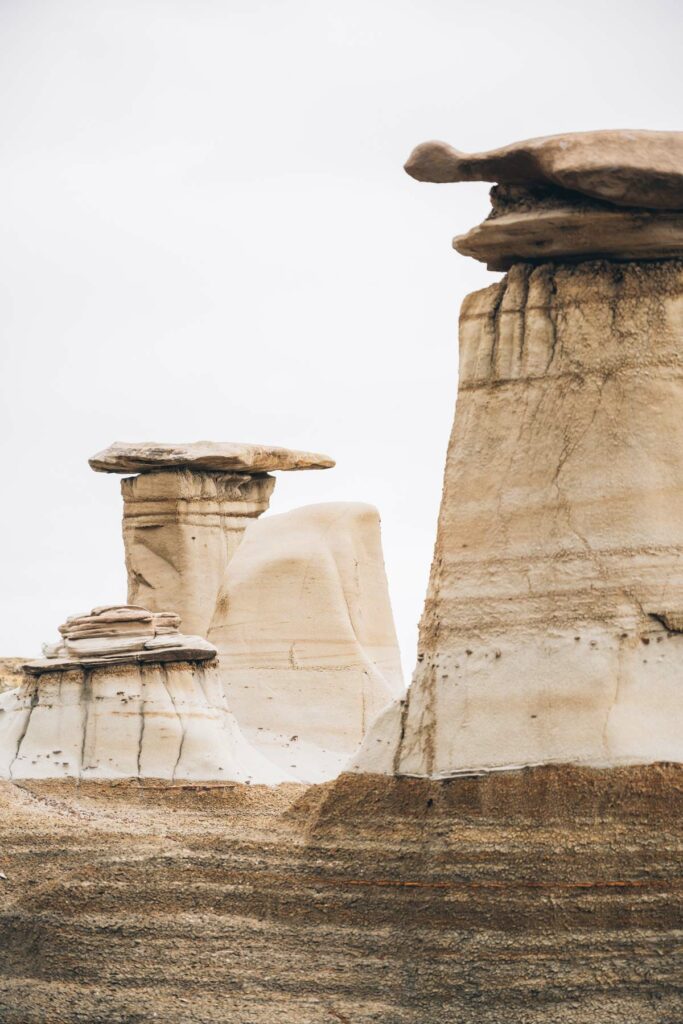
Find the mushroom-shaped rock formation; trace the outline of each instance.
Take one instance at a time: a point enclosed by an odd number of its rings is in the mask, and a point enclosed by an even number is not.
[[[380,710],[405,691],[382,554],[378,512],[372,506],[352,503],[331,503],[305,507],[256,521],[250,525],[231,565],[209,635],[220,654],[220,671],[228,701],[248,739],[279,766],[306,781],[320,781],[335,776],[360,743],[368,725]]]
[[[442,777],[558,762],[601,767],[683,761],[683,559],[683,244],[675,258],[657,261],[516,262],[503,280],[465,298],[460,317],[460,376],[456,415],[448,451],[434,559],[421,627],[416,672],[406,699],[379,716],[353,765],[359,771]],[[629,136],[596,134],[595,148],[567,142],[566,169],[607,140],[610,144],[598,180],[605,195],[634,198],[664,208],[676,200],[670,161],[680,159],[680,136],[674,137],[668,164],[658,138],[639,134],[635,157],[618,157]],[[559,162],[562,148],[556,139],[546,150]],[[491,166],[504,167],[512,146]],[[515,175],[532,174],[522,161]],[[569,183],[589,186],[579,173]],[[653,146],[649,172],[644,154]]]
[[[332,468],[335,462],[327,456],[269,446],[204,441],[190,444],[116,443],[89,460],[91,467],[98,472],[136,474],[123,480],[121,486],[124,502],[123,532],[128,582],[128,601],[157,610],[170,606],[177,610],[186,629],[203,637],[207,634],[230,561],[249,522],[266,511],[276,481],[269,472]]]
[[[405,166],[408,173],[419,180],[437,182],[488,181],[499,183],[491,192],[493,210],[488,220],[454,240],[454,247],[461,253],[486,262],[491,270],[505,270],[519,260],[583,259],[592,256],[621,260],[665,259],[678,255],[683,245],[683,133],[620,130],[569,134],[529,140],[485,153],[464,154],[441,142],[424,143],[415,149]]]
[[[74,778],[85,779],[146,778],[170,780],[192,779],[273,784],[292,778],[258,753],[245,739],[227,705],[215,664],[216,648],[200,637],[188,637],[178,632],[175,613],[156,615],[143,608],[117,606],[95,609],[90,615],[71,617],[60,629],[63,641],[47,651],[51,656],[24,665],[24,677],[18,688],[0,694],[0,779]]]

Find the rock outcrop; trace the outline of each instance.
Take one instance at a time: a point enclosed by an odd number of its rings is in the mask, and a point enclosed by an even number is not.
[[[414,149],[404,167],[408,174],[420,181],[443,183],[473,181],[489,181],[501,184],[529,186],[550,185],[622,206],[669,210],[683,210],[683,133],[624,129],[565,134],[531,139],[486,152],[470,154],[460,152],[445,142],[426,142]]]
[[[309,782],[333,778],[358,747],[369,723],[386,704],[403,692],[399,655],[382,556],[379,517],[375,509],[350,503],[312,506],[262,520],[258,518],[267,508],[276,479],[264,470],[322,468],[335,464],[330,458],[279,449],[203,442],[197,445],[115,445],[90,461],[92,466],[110,472],[141,471],[121,482],[124,504],[123,529],[129,601],[155,610],[176,609],[187,631],[211,638],[219,653],[218,669],[230,707],[251,742],[284,771]]]
[[[99,473],[140,474],[123,479],[121,486],[124,503],[123,535],[128,579],[128,601],[158,611],[170,606],[179,613],[186,630],[206,637],[229,563],[249,522],[267,510],[276,479],[268,472],[331,468],[335,462],[327,456],[270,446],[205,441],[185,444],[117,442],[88,461]]]
[[[170,606],[177,610],[186,629],[202,636],[207,635],[230,562],[249,523],[267,509],[276,479],[269,475],[210,471],[182,468],[145,473],[122,480],[121,487],[124,502],[123,529],[129,601],[159,610]]]
[[[279,447],[231,442],[218,442],[202,441],[176,444],[170,443],[144,442],[140,443],[116,442],[90,459],[89,464],[95,471],[113,473],[133,473],[171,469],[194,469],[206,472],[239,473],[265,473],[275,471],[285,471],[332,468],[336,463],[329,456]]]
[[[177,631],[177,616],[172,613],[153,614],[144,609],[118,606],[95,609],[89,616],[74,616],[60,628],[65,640],[48,651],[51,656],[26,664],[19,688],[0,694],[0,779],[52,778],[105,779],[123,778],[176,780],[189,779],[275,783],[291,777],[261,756],[244,738],[228,706],[215,664],[216,648],[200,637],[187,637]]]
[[[683,761],[683,635],[677,628],[683,603],[683,435],[679,412],[683,396],[683,261],[676,259],[653,262],[515,263],[504,280],[466,298],[460,320],[460,381],[455,422],[448,451],[434,560],[420,632],[418,664],[407,700],[386,711],[371,731],[355,764],[359,770],[436,777],[557,762],[603,766]]]
[[[367,504],[331,503],[311,506],[252,522],[232,562],[208,637],[219,651],[221,676],[228,701],[248,739],[281,768],[308,782],[333,778],[361,743],[367,727],[380,710],[403,692],[404,687],[382,553],[378,512]]]
[[[505,271],[521,260],[536,263],[557,259],[577,261],[602,257],[620,261],[652,260],[676,257],[683,249],[683,212],[623,208],[589,199],[559,189],[510,187],[498,186],[491,190],[492,212],[488,218],[467,233],[454,238],[453,246],[460,253],[486,263],[490,270]]]
[[[435,182],[485,180],[500,182],[491,192],[492,212],[483,223],[452,241],[458,252],[484,262],[493,270],[507,270],[518,261],[579,260],[601,257],[622,261],[677,258],[683,249],[683,133],[663,132],[614,131],[585,133],[536,139],[481,154],[463,154],[444,143],[426,143],[416,148],[405,167],[418,180]]]

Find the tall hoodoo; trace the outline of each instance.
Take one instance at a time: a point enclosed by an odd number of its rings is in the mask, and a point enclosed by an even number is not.
[[[501,281],[465,298],[460,317],[460,378],[456,417],[449,446],[435,552],[420,633],[418,664],[407,700],[385,712],[370,731],[355,765],[356,770],[438,777],[551,762],[608,766],[683,759],[683,422],[683,133],[598,132],[536,140],[469,157],[437,142],[417,147],[406,168],[413,176],[429,181],[493,180],[493,213],[483,225],[455,241],[456,248],[509,273]]]

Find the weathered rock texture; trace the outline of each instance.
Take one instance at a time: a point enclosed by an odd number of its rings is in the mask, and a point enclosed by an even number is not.
[[[515,266],[504,280],[466,298],[460,328],[460,383],[456,417],[448,453],[435,554],[420,633],[418,666],[407,701],[387,712],[367,738],[356,765],[362,770],[442,777],[453,774],[557,761],[602,765],[683,760],[683,635],[680,631],[683,594],[683,262]]]
[[[600,131],[533,139],[482,154],[462,154],[443,142],[424,143],[415,149],[405,166],[409,174],[421,181],[444,182],[486,180],[500,183],[491,192],[493,211],[481,225],[454,239],[453,246],[462,254],[481,260],[492,270],[507,270],[518,261],[577,260],[599,257],[621,260],[648,260],[678,257],[683,251],[683,132]]]
[[[39,782],[0,786],[0,914],[0,1018],[4,1024],[137,1024],[157,1020],[170,1024],[609,1024],[676,1024],[683,1019],[681,928],[683,771],[675,766],[590,771],[564,766],[441,782],[356,776],[302,793],[303,787],[108,784]]]
[[[403,693],[402,675],[382,553],[379,516],[372,506],[352,503],[333,503],[310,506],[252,522],[228,570],[208,636],[219,652],[220,670],[228,701],[248,739],[284,769],[307,781],[332,778],[358,747],[369,723],[392,699]]]
[[[90,459],[89,464],[95,471],[113,473],[133,473],[153,471],[166,468],[175,469],[189,468],[207,472],[240,473],[265,473],[277,470],[284,471],[331,468],[336,464],[329,456],[278,447],[231,442],[200,441],[180,444],[149,442],[134,443],[116,442]]]
[[[128,600],[157,611],[170,607],[178,612],[185,630],[203,636],[207,635],[226,576],[229,563],[241,541],[245,526],[267,509],[275,483],[274,477],[264,474],[257,475],[177,469],[143,474],[121,480],[124,503],[123,531],[128,583]]]
[[[185,631],[210,638],[219,651],[219,670],[229,705],[251,742],[284,772],[307,782],[333,778],[356,751],[370,721],[404,689],[382,555],[379,516],[372,507],[350,503],[316,505],[257,521],[267,507],[276,480],[266,473],[227,472],[194,468],[159,468],[147,471],[121,481],[124,504],[123,530],[130,602],[159,612],[170,607],[178,612]],[[198,447],[217,465],[214,449],[239,449],[241,464],[294,469],[310,468],[318,457],[282,450],[202,443]],[[115,446],[90,461],[97,468],[119,466],[122,470],[140,468],[139,452],[159,467],[194,446]],[[279,466],[272,455],[261,457],[261,451],[282,453]]]
[[[415,147],[405,166],[406,171],[417,180],[432,182],[488,181],[516,185],[551,185],[623,206],[671,210],[683,210],[683,132],[665,132],[634,130],[607,130],[581,133],[571,133],[527,140],[486,152],[470,154],[460,152],[444,142],[428,142]]]
[[[453,240],[453,246],[459,253],[485,262],[490,270],[506,270],[521,260],[539,262],[557,259],[578,261],[586,258],[605,257],[621,261],[647,260],[677,257],[683,250],[683,212],[624,208],[593,200],[560,189],[509,187],[498,186],[491,190],[492,214],[478,226]]]
[[[0,779],[52,778],[103,779],[128,778],[234,780],[273,784],[289,777],[256,752],[243,737],[227,705],[215,665],[198,661],[182,661],[180,651],[173,661],[144,663],[132,661],[102,666],[63,662],[51,667],[48,661],[33,664],[18,689],[0,694]]]
[[[22,667],[27,659],[14,657],[15,658],[0,658],[0,693],[6,690],[16,688],[21,681],[22,673]]]

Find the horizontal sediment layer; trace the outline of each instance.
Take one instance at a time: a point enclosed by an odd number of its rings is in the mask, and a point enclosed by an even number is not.
[[[328,1024],[336,1021],[459,1024],[585,1024],[660,1024],[682,1018],[680,937],[683,769],[660,765],[603,772],[568,768],[547,768],[446,782],[351,776],[314,788],[144,784],[0,784],[0,895],[0,1018],[7,1024],[34,1024],[67,1019],[87,1024],[162,1019],[169,1024],[230,1022]]]

